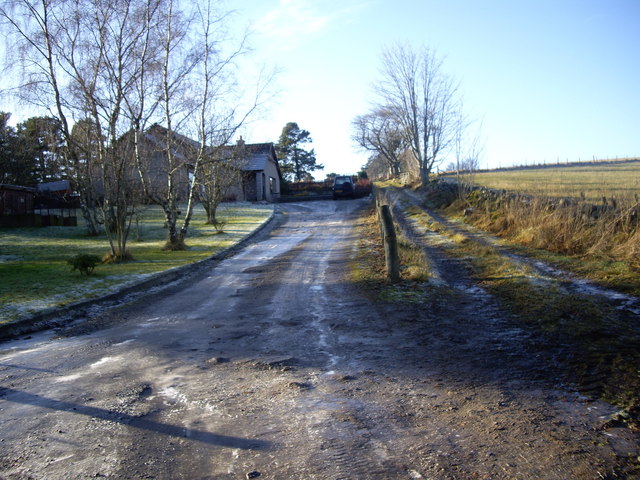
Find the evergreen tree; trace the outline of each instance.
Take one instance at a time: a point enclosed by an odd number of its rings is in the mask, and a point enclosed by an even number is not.
[[[325,167],[317,162],[314,149],[307,150],[303,147],[312,142],[310,134],[307,130],[301,130],[296,122],[290,122],[285,125],[280,136],[276,149],[282,174],[288,180],[300,181],[304,179],[316,170],[321,170]]]
[[[0,183],[4,183],[34,187],[40,182],[46,182],[60,179],[64,177],[64,169],[58,155],[63,142],[60,134],[59,123],[56,119],[45,117],[33,117],[19,124],[15,128],[9,125],[10,113],[0,112]]]
[[[17,133],[20,147],[16,153],[22,160],[23,164],[29,164],[33,178],[37,182],[47,182],[59,180],[65,178],[64,163],[61,158],[60,153],[63,143],[60,121],[51,117],[32,117],[17,125]]]
[[[15,129],[9,125],[11,113],[0,112],[0,183],[5,183],[9,184],[16,183],[16,179],[14,173],[14,151],[16,140],[16,136]]]

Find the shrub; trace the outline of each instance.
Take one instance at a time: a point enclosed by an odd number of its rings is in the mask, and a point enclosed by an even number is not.
[[[82,274],[86,275],[90,275],[93,271],[96,265],[102,261],[99,256],[88,254],[79,254],[75,256],[68,259],[67,263],[73,267],[71,271],[78,270]]]

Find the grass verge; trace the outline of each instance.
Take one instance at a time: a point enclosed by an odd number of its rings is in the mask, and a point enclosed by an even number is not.
[[[66,260],[77,254],[90,254],[102,257],[108,250],[106,237],[87,237],[83,224],[76,227],[50,227],[2,228],[0,234],[0,323],[11,322],[21,317],[54,307],[106,294],[118,288],[135,283],[155,273],[205,259],[218,252],[235,244],[265,221],[272,214],[272,207],[243,204],[229,204],[222,207],[220,215],[225,221],[224,233],[218,234],[214,226],[206,224],[206,216],[202,207],[196,208],[186,241],[189,249],[182,251],[163,251],[166,235],[162,212],[158,207],[150,206],[141,212],[139,220],[132,225],[129,248],[134,260],[126,263],[97,265],[92,275],[86,276],[72,271]]]
[[[549,346],[562,352],[576,382],[583,393],[602,398],[624,408],[628,416],[628,424],[639,429],[640,407],[640,336],[636,328],[637,319],[633,314],[616,309],[592,296],[571,293],[561,281],[551,281],[539,278],[532,269],[511,259],[492,246],[476,241],[469,236],[450,230],[425,212],[418,213],[412,208],[411,215],[420,225],[446,236],[452,241],[440,244],[446,254],[465,260],[471,268],[473,278],[488,291],[502,301],[516,321],[543,334]]]
[[[619,211],[608,211],[595,219],[580,213],[583,208],[579,205],[553,208],[543,199],[534,199],[528,203],[497,201],[475,201],[471,194],[466,201],[457,200],[445,209],[447,215],[491,233],[509,242],[511,248],[527,255],[547,262],[586,278],[602,286],[640,297],[640,233],[637,217],[637,206]],[[475,207],[471,215],[462,215],[470,201]]]
[[[373,206],[366,210],[357,226],[358,247],[354,258],[351,264],[351,272],[352,280],[366,293],[375,300],[386,302],[424,302],[435,287],[429,282],[430,276],[428,265],[422,251],[402,236],[398,236],[398,244],[401,278],[400,282],[392,283],[387,279],[385,263],[385,258],[380,229]]]

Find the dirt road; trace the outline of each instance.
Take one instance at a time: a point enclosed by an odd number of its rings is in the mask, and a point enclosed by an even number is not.
[[[346,280],[355,242],[353,226],[366,200],[288,204],[278,215],[280,223],[251,246],[197,278],[115,312],[107,312],[66,329],[0,344],[0,479],[106,478],[219,479],[263,478],[268,479],[570,479],[631,478],[638,451],[638,437],[626,428],[602,428],[616,410],[606,403],[587,400],[559,382],[554,358],[538,349],[538,339],[506,321],[497,302],[474,287],[454,261],[440,265],[455,279],[451,295],[422,305],[372,304]]]

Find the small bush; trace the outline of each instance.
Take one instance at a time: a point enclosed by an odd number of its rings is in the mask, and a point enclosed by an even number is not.
[[[89,275],[92,273],[96,265],[102,261],[99,256],[88,254],[79,254],[75,256],[68,259],[67,263],[72,266],[72,271],[78,270],[80,274]]]

